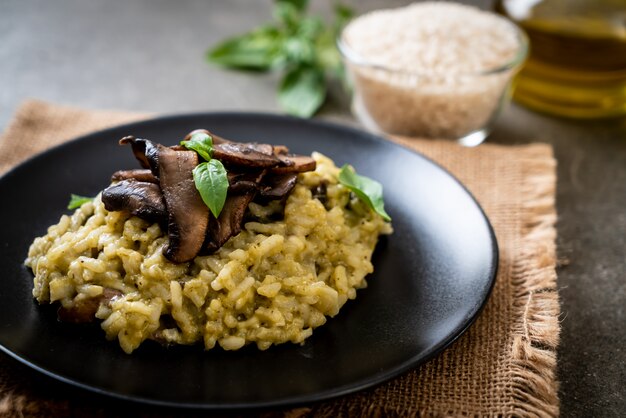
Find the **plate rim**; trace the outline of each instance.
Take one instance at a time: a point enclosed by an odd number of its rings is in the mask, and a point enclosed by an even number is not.
[[[232,402],[221,404],[202,402],[178,402],[163,400],[137,395],[130,395],[98,387],[51,371],[42,366],[22,357],[0,343],[0,350],[17,361],[51,378],[73,387],[88,391],[92,393],[138,404],[175,408],[211,411],[228,411],[277,408],[286,408],[327,401],[375,387],[404,374],[431,360],[456,342],[476,321],[483,311],[493,293],[500,265],[500,250],[494,228],[483,207],[466,185],[447,169],[429,157],[417,151],[373,133],[354,127],[326,120],[314,119],[303,119],[291,116],[268,112],[216,111],[218,112],[199,112],[167,114],[117,125],[80,135],[36,154],[21,162],[0,176],[0,182],[3,182],[52,154],[59,152],[80,142],[88,141],[118,130],[157,123],[165,123],[176,120],[209,117],[217,118],[222,117],[269,119],[313,126],[318,126],[352,135],[365,136],[377,143],[398,148],[414,155],[434,165],[452,179],[469,197],[479,211],[487,227],[490,240],[492,262],[489,273],[490,278],[486,291],[475,312],[447,337],[418,358],[412,357],[387,371],[381,371],[359,381],[334,388],[301,395],[283,397],[275,400],[240,403]]]

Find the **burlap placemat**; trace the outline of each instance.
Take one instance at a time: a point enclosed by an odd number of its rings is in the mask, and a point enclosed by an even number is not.
[[[559,309],[555,269],[555,164],[550,147],[546,145],[504,146],[485,144],[473,149],[462,148],[453,143],[394,138],[399,142],[432,158],[457,176],[477,198],[493,224],[500,245],[500,267],[493,294],[477,321],[462,337],[443,353],[422,366],[377,388],[332,401],[284,412],[290,416],[358,417],[365,416],[557,416],[559,408],[555,375],[557,346],[559,339]],[[114,125],[140,119],[147,115],[82,110],[30,100],[22,105],[0,141],[0,174],[37,152],[82,134]],[[46,390],[34,389],[23,376],[17,376],[15,361],[2,354],[0,358],[0,414],[7,417],[42,416],[116,416],[121,414],[118,408],[113,408],[100,397],[98,404],[87,404],[78,397],[57,399]],[[142,416],[161,416],[160,411],[143,409]],[[177,412],[169,410],[166,416],[175,416]]]

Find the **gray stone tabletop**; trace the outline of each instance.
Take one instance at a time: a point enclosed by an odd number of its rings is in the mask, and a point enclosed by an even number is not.
[[[4,129],[21,101],[34,98],[88,108],[103,108],[168,113],[222,110],[279,112],[274,95],[277,81],[276,76],[230,72],[208,65],[203,58],[207,47],[228,36],[241,33],[270,18],[271,1],[147,0],[114,1],[104,0],[0,0],[0,130]],[[562,334],[558,364],[562,416],[567,417],[618,417],[626,413],[626,118],[591,122],[575,121],[540,115],[513,104],[504,112],[487,142],[506,144],[541,142],[552,144],[558,163],[557,222],[559,259],[558,280],[562,304]],[[333,89],[329,102],[318,117],[346,124],[358,125],[350,113],[349,100],[339,89]],[[352,0],[358,12],[408,3],[407,1]],[[313,6],[321,13],[328,13],[328,2],[316,1]],[[489,0],[473,2],[484,8],[492,7]]]

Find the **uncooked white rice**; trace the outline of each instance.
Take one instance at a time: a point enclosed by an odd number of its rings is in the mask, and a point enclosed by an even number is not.
[[[161,252],[169,239],[159,226],[121,212],[107,212],[99,198],[85,204],[70,216],[64,215],[58,224],[49,227],[47,235],[36,239],[30,248],[26,263],[35,273],[33,295],[41,303],[57,302],[68,308],[101,295],[110,288],[120,292],[110,303],[101,303],[96,315],[108,339],[117,339],[124,352],[131,353],[146,339],[155,339],[168,344],[191,344],[202,341],[207,350],[219,345],[226,350],[235,350],[254,342],[262,350],[283,342],[301,343],[312,334],[313,329],[325,323],[327,316],[335,316],[346,301],[356,297],[356,290],[366,286],[365,276],[373,271],[371,256],[380,234],[391,233],[391,226],[337,182],[338,170],[331,160],[319,154],[314,154],[318,169],[300,175],[296,186],[287,200],[282,221],[270,221],[279,205],[262,206],[252,203],[249,208],[254,221],[247,222],[243,231],[231,239],[215,254],[197,257],[189,263],[175,264],[168,261]],[[324,203],[311,193],[323,184],[326,190]]]
[[[376,11],[363,15],[349,24],[344,31],[342,40],[348,68],[356,86],[357,106],[361,106],[381,129],[387,132],[415,136],[456,138],[485,126],[499,104],[506,86],[512,74],[511,70],[493,73],[489,72],[514,60],[520,48],[520,40],[514,26],[504,19],[471,6],[444,2],[423,2],[402,8]]]

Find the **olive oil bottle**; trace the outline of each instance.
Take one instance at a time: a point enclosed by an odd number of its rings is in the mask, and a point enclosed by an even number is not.
[[[527,33],[530,40],[530,56],[518,76],[514,98],[519,102],[536,110],[567,117],[580,118],[593,118],[626,116],[626,0],[497,0],[496,10],[521,26]]]

